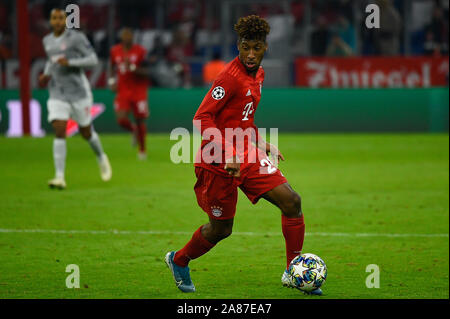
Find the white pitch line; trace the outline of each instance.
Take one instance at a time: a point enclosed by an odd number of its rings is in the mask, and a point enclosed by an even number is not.
[[[143,231],[109,230],[63,230],[41,229],[4,229],[0,228],[0,233],[39,233],[62,234],[88,234],[97,235],[108,234],[129,235],[133,235],[137,234],[142,235],[192,235],[193,231],[189,232],[185,231],[174,231],[152,230]],[[322,232],[306,232],[305,236],[344,237],[385,237],[389,238],[402,237],[417,237],[421,238],[436,237],[449,238],[449,233],[439,234],[428,234],[398,233],[344,233]],[[233,232],[233,235],[252,236],[281,236],[281,231],[279,232],[269,232],[265,233],[261,232]]]

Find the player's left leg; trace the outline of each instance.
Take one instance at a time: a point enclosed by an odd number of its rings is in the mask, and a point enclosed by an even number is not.
[[[301,198],[292,188],[287,182],[283,184],[279,185],[262,195],[262,197],[276,206],[281,210],[282,216],[282,231],[285,239],[286,249],[286,267],[287,269],[293,258],[300,254],[302,249],[304,239],[305,227],[301,204]]]
[[[265,153],[258,149],[258,161],[251,165],[247,172],[244,181],[240,186],[241,189],[252,202],[254,204],[262,197],[279,208],[282,214],[282,229],[286,244],[286,256],[287,268],[293,258],[300,254],[303,243],[305,226],[303,220],[301,205],[301,198],[291,187],[279,169],[275,167]]]
[[[147,158],[146,145],[146,140],[147,130],[146,125],[145,118],[137,118],[136,121],[137,136],[138,148],[138,159],[141,160],[146,160]]]
[[[72,116],[74,120],[78,123],[81,136],[88,142],[91,148],[95,154],[100,168],[100,173],[102,180],[107,181],[111,179],[112,175],[112,171],[110,163],[108,158],[103,149],[100,139],[98,135],[92,128],[91,107],[93,103],[92,98],[88,96],[88,98],[72,103]]]
[[[64,189],[66,186],[65,177],[64,179],[65,171],[65,166],[67,150],[66,143],[66,132],[67,120],[53,120],[51,123],[53,128],[55,132],[55,137],[53,143],[53,155],[55,170],[55,177],[47,182],[50,188]]]
[[[303,246],[305,227],[301,204],[301,199],[298,193],[293,190],[279,169],[275,167],[267,156],[259,150],[258,157],[261,161],[257,161],[250,168],[247,173],[243,184],[239,187],[254,204],[261,198],[265,199],[276,206],[281,210],[282,228],[282,232],[285,239],[286,255],[286,267],[282,277],[283,286],[292,286],[290,280],[288,280],[287,271],[290,263],[296,256],[300,254]],[[322,294],[319,288],[314,294]]]
[[[303,246],[305,230],[304,220],[301,205],[301,197],[292,188],[287,182],[277,186],[262,195],[261,197],[272,203],[280,209],[282,213],[282,231],[285,239],[286,251],[286,261],[287,265],[281,279],[284,286],[290,287],[294,287],[288,275],[288,270],[290,262],[298,255],[300,254]],[[318,288],[308,293],[315,295],[322,295],[322,290]]]
[[[109,181],[112,176],[112,171],[110,163],[108,157],[104,151],[99,137],[97,133],[92,129],[90,125],[83,127],[79,126],[80,133],[84,139],[88,142],[91,148],[94,152],[97,158],[99,164],[100,170],[100,174],[103,181]]]
[[[194,234],[189,242],[181,249],[177,251],[174,257],[174,262],[181,267],[186,267],[191,260],[198,258],[206,253],[210,250],[220,241],[230,236],[232,232],[234,218],[220,220],[209,217],[209,223],[200,226]]]
[[[140,99],[135,103],[133,105],[133,111],[136,123],[136,127],[138,146],[139,149],[138,154],[138,159],[143,160],[147,159],[146,146],[146,135],[147,133],[146,120],[149,116],[149,112],[148,103],[146,97],[141,99]]]

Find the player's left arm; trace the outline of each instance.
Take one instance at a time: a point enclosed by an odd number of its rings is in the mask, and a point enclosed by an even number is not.
[[[270,154],[270,156],[274,159],[280,160],[284,161],[286,159],[284,157],[277,147],[274,145],[266,142],[263,137],[259,134],[259,131],[257,127],[253,121],[252,125],[254,130],[253,129],[254,134],[252,137],[252,139],[255,144],[258,148],[262,150],[268,155]],[[263,68],[262,70],[262,81],[263,83],[264,79],[265,74]],[[262,82],[261,84],[261,89],[262,87]]]
[[[141,64],[135,68],[136,69],[132,72],[135,74],[142,77],[149,77],[150,75],[150,66],[148,62],[148,61],[144,60],[146,61],[141,62]]]
[[[283,155],[278,148],[274,145],[266,142],[262,136],[259,133],[258,129],[254,123],[253,126],[255,134],[253,137],[253,141],[258,148],[262,150],[268,155],[275,159],[284,161],[285,159]]]
[[[150,64],[148,58],[147,60],[147,55],[145,50],[144,49],[141,53],[140,57],[133,70],[132,71],[133,73],[137,75],[145,78],[150,76]]]
[[[78,33],[76,41],[76,47],[79,53],[81,53],[81,57],[69,59],[61,58],[66,60],[61,63],[61,59],[58,62],[63,65],[66,64],[66,66],[84,68],[90,68],[96,66],[98,63],[98,58],[96,53],[86,36],[82,33]]]

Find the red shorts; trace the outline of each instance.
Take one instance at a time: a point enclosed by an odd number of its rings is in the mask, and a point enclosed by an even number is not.
[[[128,112],[132,111],[136,119],[146,119],[149,115],[149,111],[147,97],[145,96],[129,97],[125,97],[117,95],[114,101],[114,105],[115,111],[123,111]]]
[[[199,206],[208,214],[210,218],[221,220],[232,219],[235,215],[237,200],[237,186],[241,189],[253,204],[256,204],[260,197],[267,192],[278,186],[287,182],[286,178],[284,177],[279,169],[272,167],[271,173],[262,173],[260,163],[249,164],[249,168],[241,172],[241,176],[238,178],[230,176],[226,177],[204,167],[195,167],[195,173],[197,177],[197,181],[194,188]]]

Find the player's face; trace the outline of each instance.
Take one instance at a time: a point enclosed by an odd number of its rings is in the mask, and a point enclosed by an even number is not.
[[[132,31],[128,29],[124,29],[121,34],[121,40],[122,44],[127,45],[125,46],[130,46],[133,42],[133,35]]]
[[[54,10],[51,12],[50,19],[50,23],[51,27],[54,32],[59,33],[63,32],[66,26],[66,15],[64,11],[62,10]]]
[[[264,54],[267,49],[267,42],[260,40],[253,40],[241,39],[238,44],[239,56],[240,61],[243,63],[248,72],[252,72],[257,71],[259,67],[264,56]]]

